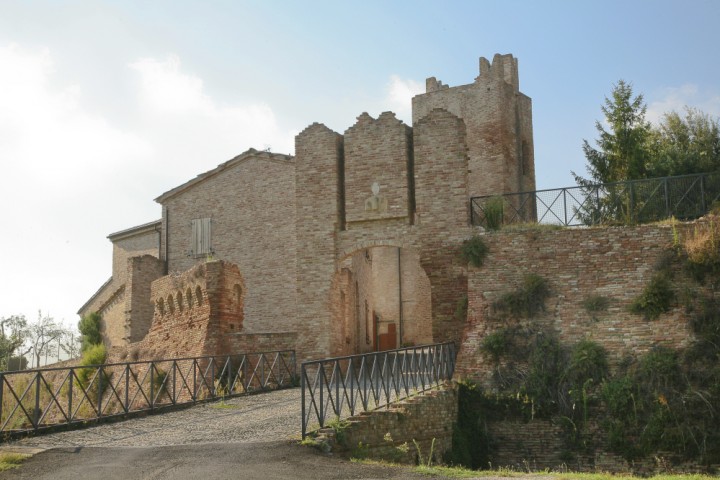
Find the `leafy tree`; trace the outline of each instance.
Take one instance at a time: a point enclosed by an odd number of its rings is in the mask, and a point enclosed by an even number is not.
[[[20,315],[14,315],[9,317],[0,319],[0,370],[15,369],[20,368],[11,368],[11,363],[15,366],[23,364],[20,360],[13,362],[16,350],[23,345],[28,334],[28,329],[27,322],[24,316]]]
[[[67,333],[67,329],[62,325],[58,323],[51,317],[47,315],[43,316],[41,311],[39,311],[37,321],[28,325],[27,343],[29,347],[23,354],[33,352],[35,359],[34,365],[39,366],[42,356],[48,353],[52,345],[60,342]]]
[[[82,317],[78,324],[78,327],[81,334],[81,343],[82,341],[81,351],[84,352],[90,348],[103,342],[100,330],[101,317],[99,313],[94,312]]]
[[[577,183],[583,187],[596,183],[607,183],[631,179],[645,178],[647,173],[646,166],[650,160],[651,152],[650,145],[651,131],[650,124],[645,120],[646,108],[642,95],[633,96],[632,85],[621,79],[613,88],[610,98],[605,97],[605,103],[602,109],[609,130],[599,121],[595,122],[599,137],[596,141],[597,148],[592,147],[587,140],[583,140],[583,148],[588,164],[586,168],[591,178],[586,179],[572,172]]]
[[[650,177],[679,175],[708,172],[720,171],[720,125],[717,120],[699,110],[686,107],[684,117],[674,111],[664,114],[663,118],[658,126],[652,128],[652,143],[653,151],[652,158],[648,166],[648,172]]]

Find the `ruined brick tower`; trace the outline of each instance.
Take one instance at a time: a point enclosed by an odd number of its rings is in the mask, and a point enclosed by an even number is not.
[[[465,269],[458,258],[458,246],[473,233],[468,219],[471,196],[531,190],[535,187],[530,99],[519,91],[517,60],[511,55],[495,55],[493,62],[480,58],[480,74],[472,84],[450,88],[433,78],[427,79],[427,92],[413,98],[413,125],[411,129],[388,111],[374,119],[365,112],[342,136],[321,124],[312,124],[296,137],[296,199],[298,348],[309,358],[358,351],[363,330],[375,338],[397,332],[416,332],[414,338],[395,340],[395,345],[460,339],[462,320],[453,316],[458,302],[468,292]],[[367,298],[362,303],[358,269],[353,275],[349,259],[363,252],[370,264],[369,248],[391,247],[398,248],[398,279],[388,290],[403,282],[403,251],[415,256],[430,285],[431,313],[404,319],[402,296],[399,301],[399,313],[386,320],[369,311]],[[345,280],[336,280],[345,271]]]

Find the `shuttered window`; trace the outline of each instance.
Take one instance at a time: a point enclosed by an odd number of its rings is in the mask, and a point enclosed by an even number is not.
[[[196,256],[205,255],[213,253],[211,241],[211,218],[203,218],[201,219],[196,219],[192,220],[192,229],[191,248],[192,254]]]

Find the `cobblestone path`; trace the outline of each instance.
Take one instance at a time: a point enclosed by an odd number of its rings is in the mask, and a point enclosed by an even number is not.
[[[232,443],[263,442],[296,439],[300,439],[300,399],[301,389],[295,388],[234,398],[225,401],[201,404],[182,410],[158,414],[81,429],[35,436],[9,443],[5,446],[35,447],[44,449],[62,447],[117,447],[124,446],[133,447],[183,445],[203,443]]]

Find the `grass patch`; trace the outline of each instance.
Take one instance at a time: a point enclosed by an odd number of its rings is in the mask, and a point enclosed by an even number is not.
[[[596,473],[582,473],[541,471],[528,473],[506,468],[501,468],[497,470],[472,470],[459,467],[435,466],[417,466],[414,470],[419,473],[431,476],[440,476],[452,478],[482,478],[486,477],[499,478],[511,478],[516,477],[545,479],[570,480],[606,480],[629,479],[641,478],[626,474]],[[650,477],[644,477],[656,480],[717,480],[717,477],[709,475],[693,474],[661,474]]]
[[[6,452],[8,453],[0,453],[0,471],[4,471],[16,468],[18,468],[22,462],[31,456],[31,455],[16,453]]]

